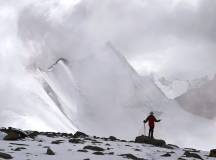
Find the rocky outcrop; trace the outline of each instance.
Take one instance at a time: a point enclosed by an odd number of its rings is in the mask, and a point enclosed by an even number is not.
[[[72,136],[75,138],[84,138],[88,137],[88,135],[82,132],[78,131]]]
[[[96,146],[92,146],[88,145],[90,146],[86,146],[82,149],[86,150],[99,151],[99,152],[104,151],[104,149],[100,147]]]
[[[203,160],[203,158],[199,155],[195,153],[187,151],[185,151],[184,156],[190,158],[194,158]]]
[[[24,131],[20,130],[10,127],[8,129],[6,128],[1,128],[0,131],[6,133],[7,134],[4,138],[4,140],[13,140],[11,141],[16,140],[22,139],[28,137],[28,136]]]
[[[9,154],[5,154],[7,153],[0,152],[0,158],[5,159],[13,159],[13,157]]]
[[[163,140],[156,139],[152,139],[146,136],[143,135],[141,136],[136,137],[135,142],[138,143],[142,143],[149,144],[160,147],[167,147],[166,142]]]
[[[135,143],[132,141],[124,141],[112,136],[105,138],[103,137],[89,136],[86,134],[81,132],[77,132],[74,136],[70,136],[73,134],[64,133],[44,132],[24,131],[28,135],[31,133],[38,138],[33,139],[27,138],[17,142],[11,142],[6,141],[1,144],[0,155],[0,159],[19,159],[18,157],[24,153],[28,156],[28,159],[32,159],[32,157],[38,156],[42,156],[40,159],[47,159],[43,157],[44,156],[48,157],[48,154],[50,158],[56,159],[56,154],[60,155],[64,154],[71,155],[67,153],[69,152],[76,157],[82,156],[91,157],[92,160],[97,158],[103,159],[107,156],[111,157],[108,159],[126,159],[137,160],[158,159],[162,159],[166,160],[173,159],[183,160],[190,159],[215,159],[210,157],[216,157],[216,149],[211,150],[210,154],[206,152],[199,150],[191,148],[180,148],[177,146],[171,144],[167,144],[164,140],[155,139],[151,139],[146,136],[142,136],[136,137]],[[37,154],[32,148],[37,147]],[[63,157],[68,160],[72,157]],[[30,140],[34,143],[29,143]],[[40,150],[40,155],[38,153]],[[39,135],[39,137],[36,136]]]
[[[73,138],[69,140],[70,143],[81,144],[85,143],[83,142],[85,141],[78,138]]]
[[[122,155],[118,155],[124,158],[135,160],[144,160],[146,159],[140,158],[139,158],[135,156],[132,154],[120,154]]]
[[[46,154],[49,155],[55,155],[55,153],[51,148],[47,148],[47,150]]]
[[[216,157],[216,149],[212,149],[210,152],[209,157]]]

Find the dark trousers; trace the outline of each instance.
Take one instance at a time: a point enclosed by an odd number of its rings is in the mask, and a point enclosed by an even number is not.
[[[150,127],[149,130],[149,138],[153,139],[154,138],[153,135],[154,131],[154,127]]]

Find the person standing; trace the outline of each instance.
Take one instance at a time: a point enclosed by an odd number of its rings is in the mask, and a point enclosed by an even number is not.
[[[154,132],[155,122],[159,122],[162,120],[157,120],[155,117],[153,112],[150,112],[150,114],[144,121],[144,123],[147,123],[148,121],[149,127],[149,136],[148,134],[149,138],[153,139],[155,137],[153,136]]]

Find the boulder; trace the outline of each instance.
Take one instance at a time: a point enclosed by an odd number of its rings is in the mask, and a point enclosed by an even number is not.
[[[54,151],[51,150],[53,149],[47,148],[47,150],[46,154],[49,155],[55,155]]]
[[[39,134],[40,136],[40,133],[36,131],[34,131],[30,133],[29,132],[28,136],[33,139],[35,139]]]
[[[54,140],[56,141],[52,141],[51,144],[59,144],[64,143],[64,140]]]
[[[10,155],[2,152],[0,152],[0,158],[5,159],[12,159],[14,158]]]
[[[83,144],[84,142],[84,141],[78,138],[73,138],[69,140],[70,143],[79,144]]]
[[[7,140],[9,141],[12,140],[10,141],[15,140],[19,140],[20,138],[19,134],[15,132],[11,132],[7,134],[4,138],[4,140]]]
[[[185,151],[184,156],[188,157],[189,158],[194,158],[203,160],[203,158],[199,155],[198,154],[187,151]]]
[[[91,154],[98,155],[104,155],[104,153],[102,152],[96,151],[98,152],[94,152]]]
[[[0,131],[1,131],[7,134],[4,138],[4,140],[17,140],[22,139],[28,137],[28,135],[23,131],[13,128],[9,127],[8,129],[4,128],[1,129]]]
[[[84,138],[88,137],[88,135],[82,132],[78,131],[72,136],[75,138]]]
[[[216,149],[212,149],[210,152],[209,157],[216,157]]]
[[[22,147],[19,147],[13,150],[16,151],[21,151],[27,148]]]
[[[84,152],[84,153],[88,152],[88,150],[84,150],[83,149],[79,150],[76,151],[80,152]]]
[[[166,154],[161,155],[161,157],[171,157],[171,154],[170,153],[166,153]]]
[[[124,158],[135,160],[145,160],[143,158],[139,158],[135,156],[132,154],[120,154],[122,155],[118,155]]]
[[[86,146],[82,149],[86,150],[87,148],[87,150],[100,151],[104,151],[104,149],[100,147],[96,146]]]
[[[110,141],[114,141],[118,140],[116,137],[112,136],[109,137]]]
[[[165,147],[166,146],[166,142],[163,140],[156,139],[152,139],[146,136],[143,135],[141,136],[136,137],[135,142],[138,143],[142,143],[149,144],[160,147]]]

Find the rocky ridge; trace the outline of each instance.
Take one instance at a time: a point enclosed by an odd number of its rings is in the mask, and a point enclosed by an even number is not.
[[[0,159],[31,160],[41,159],[44,160],[48,159],[57,160],[63,159],[68,160],[72,158],[78,160],[109,160],[107,159],[120,160],[128,159],[137,160],[150,160],[155,159],[174,160],[172,159],[185,160],[197,159],[206,160],[204,159],[212,160],[216,158],[216,151],[212,150],[209,152],[202,151],[190,148],[181,148],[175,145],[167,144],[164,140],[160,140],[156,139],[152,140],[145,136],[138,136],[135,140],[129,141],[119,139],[113,136],[108,137],[104,137],[90,136],[84,133],[80,132],[76,132],[75,134],[67,133],[44,132],[30,131],[24,131],[12,128],[2,128],[0,131],[6,133],[5,137],[1,140],[0,145]]]

